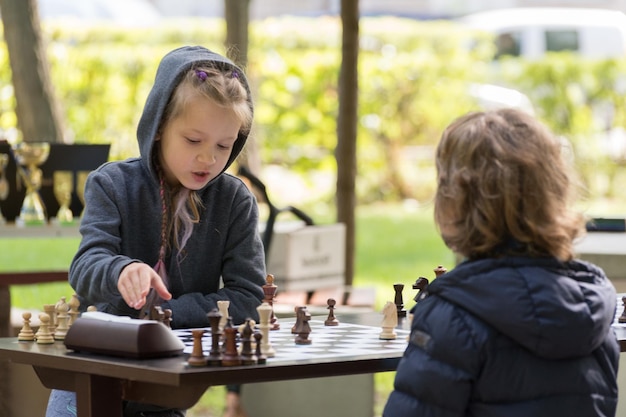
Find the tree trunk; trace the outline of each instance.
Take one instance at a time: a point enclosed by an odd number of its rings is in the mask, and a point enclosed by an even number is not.
[[[16,111],[18,126],[22,134],[23,140],[27,142],[47,142],[60,143],[64,142],[63,138],[60,113],[56,102],[49,73],[49,66],[41,36],[41,30],[37,4],[37,0],[0,0],[0,8],[4,30],[4,37],[7,45],[12,75],[12,80],[16,102]]]
[[[337,134],[338,138],[335,153],[337,164],[337,220],[346,225],[346,235],[345,284],[349,286],[353,284],[355,249],[355,236],[356,232],[355,217],[356,199],[355,184],[357,172],[356,158],[358,95],[358,74],[359,30],[359,15],[358,0],[341,0],[342,37],[342,59],[339,77],[339,107],[337,127]]]
[[[224,0],[225,9],[226,31],[226,39],[225,43],[228,57],[233,60],[236,64],[245,69],[248,61],[248,49],[249,15],[250,0]],[[258,141],[254,135],[251,135],[247,141],[245,154],[240,158],[240,162],[244,165],[256,176],[260,176],[261,164]],[[255,87],[251,84],[251,89]]]
[[[238,65],[244,68],[247,66],[248,37],[249,11],[250,0],[225,0],[226,39],[225,43],[227,48],[229,58],[233,60]]]

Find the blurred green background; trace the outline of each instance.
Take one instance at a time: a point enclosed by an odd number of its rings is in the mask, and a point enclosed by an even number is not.
[[[363,17],[361,23],[360,89],[359,100],[356,255],[354,286],[376,288],[376,309],[394,296],[392,285],[399,282],[409,287],[420,276],[432,277],[435,266],[454,267],[454,257],[437,235],[432,219],[434,184],[433,150],[444,127],[457,115],[486,106],[472,91],[472,85],[501,84],[525,94],[533,105],[530,110],[572,145],[575,164],[586,185],[586,194],[579,207],[589,215],[623,215],[626,207],[620,186],[625,181],[625,158],[608,146],[607,131],[626,125],[626,95],[623,90],[626,60],[587,61],[569,53],[550,53],[545,60],[530,62],[515,58],[492,61],[493,47],[491,40],[450,23],[386,17]],[[337,18],[300,18],[288,17],[251,22],[248,72],[256,105],[253,139],[259,145],[263,180],[275,205],[294,205],[308,212],[319,224],[334,222],[337,83],[340,61],[340,26]],[[201,44],[223,53],[222,40],[225,29],[222,19],[190,19],[165,23],[159,31],[101,26],[70,28],[49,23],[44,26],[54,84],[74,143],[111,143],[110,160],[137,155],[135,129],[159,60],[166,51],[183,44]],[[67,269],[79,240],[69,239],[0,239],[0,271]],[[37,309],[73,292],[67,283],[11,287],[12,303],[17,308]],[[18,138],[7,52],[0,42],[0,128],[6,138]],[[224,399],[223,387],[211,388],[200,403],[189,413],[189,417],[220,415]],[[393,373],[376,374],[378,416],[392,384]],[[407,307],[411,307],[411,290],[404,290]]]

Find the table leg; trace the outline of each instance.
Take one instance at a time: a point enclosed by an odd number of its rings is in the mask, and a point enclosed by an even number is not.
[[[77,404],[78,417],[122,417],[122,393],[121,384],[119,380],[113,378],[84,374],[76,374]]]
[[[8,285],[0,285],[0,337],[10,337],[15,336],[12,334],[11,321],[11,303],[10,290]]]
[[[71,371],[34,366],[35,372],[44,386],[51,389],[59,389],[76,392],[78,417],[122,417],[122,383],[119,379],[108,377],[93,375]]]

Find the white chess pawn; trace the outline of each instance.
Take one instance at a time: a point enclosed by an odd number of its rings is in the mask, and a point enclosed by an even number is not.
[[[68,327],[70,327],[76,320],[79,316],[80,314],[79,309],[80,305],[80,301],[77,295],[78,294],[73,294],[68,304],[70,308],[69,312],[69,316]]]
[[[29,312],[22,313],[23,322],[23,326],[20,331],[18,335],[18,341],[35,341],[35,334],[30,325],[30,321],[32,314]]]
[[[64,340],[67,333],[68,327],[68,322],[70,318],[69,313],[69,305],[64,302],[57,304],[56,314],[57,320],[57,325],[54,331],[53,336],[54,340]]]
[[[50,322],[51,320],[49,315],[45,313],[40,313],[39,316],[40,322],[40,326],[35,336],[37,344],[54,344],[54,339],[50,330]]]

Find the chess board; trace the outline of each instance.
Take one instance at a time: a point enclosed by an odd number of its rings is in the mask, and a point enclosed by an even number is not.
[[[619,294],[617,297],[616,309],[613,323],[613,327],[626,329],[626,323],[621,323],[620,324],[619,319],[622,314],[626,313],[626,306],[622,298],[625,294]]]
[[[407,347],[409,330],[395,329],[397,336],[394,340],[379,340],[380,327],[344,323],[340,322],[338,326],[325,326],[323,321],[313,320],[308,321],[312,331],[309,336],[312,344],[306,345],[295,345],[295,335],[290,332],[295,321],[280,320],[280,330],[273,330],[269,332],[269,340],[276,353],[275,357],[267,358],[267,362],[286,360],[333,358],[360,355],[385,355],[402,354]],[[172,331],[185,344],[184,353],[188,354],[192,352],[193,344],[192,329],[180,329]],[[203,351],[207,356],[211,348],[211,329],[207,328],[202,340]]]

